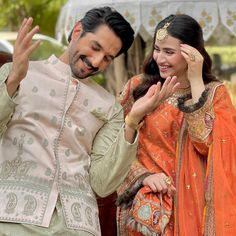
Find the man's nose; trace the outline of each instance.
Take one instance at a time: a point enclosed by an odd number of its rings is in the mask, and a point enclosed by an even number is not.
[[[92,59],[91,58],[91,63],[94,68],[99,68],[103,60],[103,56],[104,57],[102,53],[100,53],[95,55],[94,55]]]

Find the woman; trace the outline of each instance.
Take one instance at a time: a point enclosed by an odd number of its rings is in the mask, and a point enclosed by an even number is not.
[[[152,112],[145,116],[139,128],[140,120],[132,120],[131,125],[134,129],[139,129],[139,139],[138,160],[132,165],[129,173],[118,192],[118,223],[119,235],[177,235],[184,236],[195,235],[236,235],[236,136],[236,113],[225,87],[211,74],[211,60],[204,47],[204,41],[201,27],[193,18],[187,15],[171,15],[162,21],[156,27],[152,51],[144,64],[142,75],[136,76],[129,81],[121,95],[121,103],[124,107],[126,116],[128,115],[134,101],[144,96],[149,88],[158,82],[163,83],[167,78],[175,76],[180,85],[175,93],[170,97],[166,99]]]

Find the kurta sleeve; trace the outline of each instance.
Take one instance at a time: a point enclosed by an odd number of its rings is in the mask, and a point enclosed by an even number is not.
[[[0,69],[0,137],[6,129],[7,128],[7,124],[9,121],[15,108],[16,104],[14,101],[15,95],[16,97],[17,93],[11,98],[8,94],[5,82],[9,73],[10,69],[10,64],[4,64]]]
[[[90,179],[92,188],[100,197],[104,197],[114,192],[120,185],[124,180],[128,172],[132,162],[135,160],[136,156],[137,145],[138,141],[137,135],[134,143],[130,144],[125,140],[124,131],[124,118],[123,109],[117,101],[114,107],[114,112],[112,118],[105,123],[96,136],[93,145],[91,156]]]

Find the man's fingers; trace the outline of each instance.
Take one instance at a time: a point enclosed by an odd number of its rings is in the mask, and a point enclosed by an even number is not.
[[[18,33],[17,40],[22,41],[23,39],[27,34],[31,28],[33,20],[33,18],[31,17],[29,18],[28,18],[24,24],[23,23],[22,27]]]
[[[39,40],[38,40],[30,46],[27,50],[27,52],[28,58],[32,52],[40,46],[41,41]]]
[[[39,30],[39,26],[36,26],[28,33],[27,34],[23,39],[22,44],[23,46],[27,46],[30,41],[31,43],[31,41],[33,37]]]
[[[27,22],[27,18],[24,18],[24,19],[21,24],[20,29],[19,27],[18,34],[20,32],[26,23]]]

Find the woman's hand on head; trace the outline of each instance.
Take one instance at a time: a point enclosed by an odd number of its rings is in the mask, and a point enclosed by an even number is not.
[[[202,80],[202,71],[203,63],[204,59],[200,52],[195,48],[189,45],[185,44],[182,44],[180,45],[181,49],[181,53],[182,55],[185,59],[188,65],[188,78],[190,81],[191,83],[191,80],[200,79]]]
[[[165,194],[166,193],[170,196],[171,196],[176,192],[176,188],[173,186],[173,182],[170,177],[169,177],[164,173],[158,173],[147,176],[143,181],[143,185],[145,186],[148,186],[154,193],[161,192]]]
[[[175,76],[171,77],[167,77],[164,83],[161,87],[161,83],[159,82],[155,84],[150,87],[145,95],[137,100],[133,105],[131,110],[129,116],[132,116],[132,120],[134,120],[138,123],[142,120],[144,116],[148,114],[154,110],[164,101],[169,97],[178,89],[179,85],[178,81],[177,83],[177,78],[178,77]]]
[[[186,44],[181,44],[181,53],[185,59],[188,65],[188,67],[187,76],[190,83],[193,103],[194,103],[198,102],[200,97],[202,93],[205,89],[205,84],[204,84],[202,72],[203,68],[203,63],[204,59],[200,52],[195,48]]]

